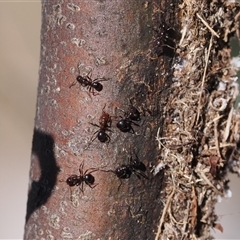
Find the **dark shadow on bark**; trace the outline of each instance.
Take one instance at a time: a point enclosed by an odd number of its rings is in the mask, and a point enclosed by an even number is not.
[[[38,181],[33,181],[30,188],[28,195],[27,207],[26,222],[27,222],[33,212],[47,202],[48,199],[51,195],[51,193],[56,183],[57,175],[59,171],[59,167],[57,166],[55,157],[54,152],[54,138],[50,135],[35,129],[34,132],[32,146],[32,153],[38,157],[40,167],[41,175]]]

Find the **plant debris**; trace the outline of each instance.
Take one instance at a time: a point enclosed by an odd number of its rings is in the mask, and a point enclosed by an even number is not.
[[[174,70],[171,91],[164,107],[165,123],[165,129],[161,129],[156,138],[159,144],[161,164],[167,167],[165,171],[166,197],[163,201],[165,207],[159,221],[158,228],[155,239],[212,239],[209,229],[214,228],[224,231],[222,227],[218,222],[218,218],[214,211],[218,196],[224,196],[229,189],[226,175],[228,169],[240,175],[240,110],[233,107],[239,92],[237,73],[231,62],[229,40],[239,29],[239,14],[240,6],[238,2],[217,0],[206,2],[184,0],[179,6],[181,19],[181,37],[176,49],[176,55],[172,63]]]

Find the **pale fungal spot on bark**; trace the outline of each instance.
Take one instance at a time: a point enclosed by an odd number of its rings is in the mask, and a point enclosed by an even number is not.
[[[58,104],[56,100],[55,99],[51,99],[53,100],[50,100],[50,105],[54,107],[55,108],[59,107],[58,106]],[[48,103],[47,104],[48,106]]]
[[[75,29],[75,25],[72,23],[67,23],[66,25],[66,29],[70,30],[74,30]]]
[[[95,58],[95,65],[98,66],[103,65],[107,65],[108,63],[107,59],[106,61],[106,56],[99,56]]]
[[[40,235],[40,236],[44,234],[44,231],[41,229],[38,230],[38,235]]]
[[[73,239],[73,236],[71,232],[70,233],[70,228],[66,227],[64,227],[62,232],[61,233],[61,237],[65,239]]]
[[[63,24],[66,20],[67,18],[63,15],[57,15],[56,17],[57,23],[59,26]]]
[[[65,22],[67,18],[65,17],[67,16],[62,15],[62,9],[60,4],[56,4],[58,5],[53,5],[53,11],[52,15],[49,15],[48,18],[48,26],[49,28],[53,28],[57,25],[56,24],[60,26]]]
[[[72,194],[71,197],[71,202],[72,204],[76,209],[79,205],[79,196],[75,195]]]
[[[67,216],[67,213],[65,212],[65,208],[67,208],[68,204],[68,202],[66,201],[61,201],[60,204],[59,210],[58,210],[63,216]]]
[[[72,3],[68,3],[67,6],[67,8],[71,10],[72,12],[76,12],[80,11],[80,7],[77,5]]]
[[[62,133],[64,136],[68,136],[69,134],[69,133],[65,128],[63,131],[62,129]]]
[[[50,212],[44,204],[42,207],[41,205],[41,210],[42,210],[44,214],[48,215]]]
[[[97,236],[92,232],[88,230],[86,232],[80,235],[79,236],[77,239],[78,240],[91,240],[95,238],[93,237]]]
[[[47,238],[45,239],[50,240],[54,240],[54,236],[52,234],[50,230],[46,230],[47,236]]]
[[[47,86],[43,87],[40,92],[41,95],[45,94],[49,94],[51,90],[50,86],[48,84]]]
[[[72,38],[71,41],[72,43],[76,45],[76,46],[80,48],[81,47],[83,47],[86,43],[87,42],[83,39],[76,38]]]
[[[95,116],[94,116],[90,114],[87,115],[88,120],[92,120],[95,119]]]
[[[57,5],[53,5],[52,9],[53,7],[53,12],[56,13],[61,13],[62,12],[61,5],[59,4],[55,4]]]
[[[32,219],[35,221],[38,219],[39,215],[39,211],[35,211],[32,215]]]
[[[48,220],[49,220],[48,224],[53,228],[55,229],[59,229],[60,227],[60,223],[59,225],[60,221],[60,217],[58,216],[56,215],[58,214],[51,214],[53,215],[49,216]]]
[[[63,46],[67,46],[67,43],[65,41],[61,41],[60,44]]]

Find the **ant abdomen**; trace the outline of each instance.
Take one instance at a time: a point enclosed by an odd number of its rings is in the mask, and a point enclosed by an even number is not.
[[[110,136],[109,138],[108,134],[105,134],[107,133],[103,130],[101,130],[97,133],[97,137],[99,141],[105,143],[105,142],[109,142],[110,140]]]
[[[66,183],[71,187],[77,185],[81,184],[80,183],[79,178],[79,176],[75,175],[71,175],[71,176],[67,178]]]

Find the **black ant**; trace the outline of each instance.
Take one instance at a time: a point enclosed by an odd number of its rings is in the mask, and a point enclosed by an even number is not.
[[[122,179],[126,179],[130,178],[131,174],[133,173],[139,178],[144,177],[142,178],[149,179],[144,173],[146,171],[146,167],[143,163],[139,161],[138,157],[136,155],[136,159],[132,159],[132,155],[129,159],[129,164],[123,164],[116,168],[114,172],[118,178]]]
[[[119,166],[114,170],[103,170],[101,171],[107,172],[111,172],[115,174],[120,180],[121,182],[121,179],[129,179],[133,173],[134,174],[140,179],[142,177],[146,179],[149,179],[145,174],[144,172],[146,171],[146,167],[138,158],[136,154],[135,153],[136,157],[134,160],[132,157],[132,155],[129,159],[129,163],[127,164],[123,164]],[[122,183],[122,181],[118,188],[119,189]]]
[[[99,169],[92,168],[88,169],[84,172],[83,173],[83,169],[84,163],[82,162],[79,167],[79,175],[72,175],[67,178],[66,182],[70,187],[82,185],[81,186],[80,188],[83,193],[83,183],[87,184],[90,188],[94,188],[97,184],[94,185],[95,179],[93,175],[90,173],[92,173],[99,170]]]
[[[69,87],[70,88],[76,84],[78,82],[81,86],[85,87],[89,90],[90,94],[91,92],[94,96],[97,95],[99,94],[94,91],[96,90],[98,92],[102,91],[103,87],[103,85],[99,82],[106,81],[108,80],[104,78],[97,78],[93,80],[90,78],[92,77],[88,75],[91,73],[87,73],[89,74],[85,77],[81,76],[82,75],[77,76],[76,81],[72,83]]]
[[[180,38],[176,35],[178,35],[174,29],[170,27],[168,27],[164,22],[163,24],[159,26],[159,30],[155,30],[157,33],[156,44],[159,49],[160,47],[160,51],[156,51],[159,56],[163,54],[164,54],[170,57],[173,57],[176,46],[176,41],[174,40]]]
[[[110,129],[112,122],[111,116],[106,112],[104,111],[106,104],[105,104],[102,110],[102,114],[100,118],[99,119],[99,125],[92,123],[90,123],[91,125],[99,127],[100,129],[96,131],[93,135],[97,134],[96,135],[92,140],[93,142],[97,137],[99,141],[105,143],[105,142],[109,143],[110,142],[110,138],[106,131],[111,131]]]
[[[122,118],[122,119],[118,121],[117,125],[116,125],[119,130],[123,132],[128,132],[135,133],[133,127],[132,129],[132,124],[139,126],[138,124],[133,121],[139,121],[141,120],[140,115],[140,113],[137,108],[134,107],[131,102],[131,104],[127,112],[124,112],[124,117],[119,116]]]

